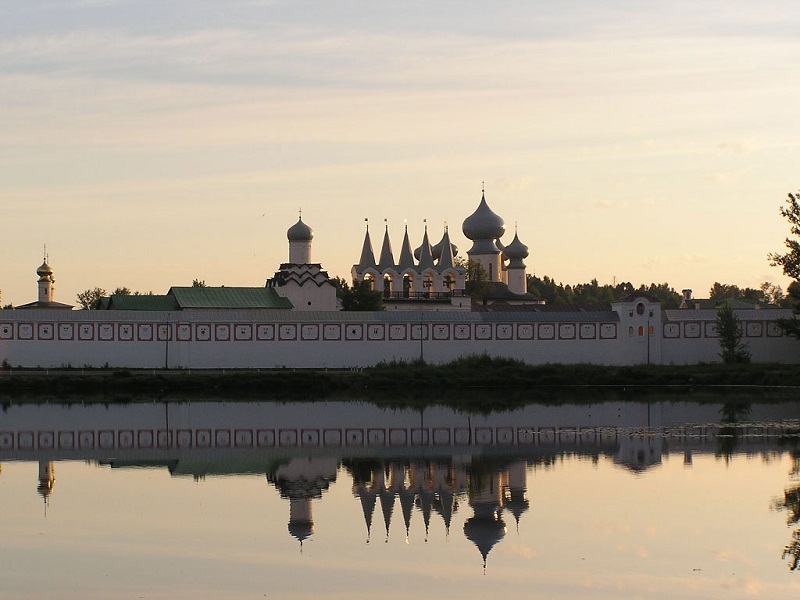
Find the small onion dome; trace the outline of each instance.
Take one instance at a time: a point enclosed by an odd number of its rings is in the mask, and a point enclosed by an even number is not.
[[[293,226],[288,229],[287,234],[288,241],[293,242],[310,242],[313,238],[313,230],[303,222],[301,217]]]
[[[485,199],[485,195],[483,195],[479,206],[474,213],[465,219],[462,225],[462,230],[465,236],[472,241],[481,240],[493,240],[502,237],[505,231],[504,223],[503,219],[492,211],[488,206]]]
[[[440,242],[432,246],[431,250],[434,260],[440,260],[442,253],[443,248],[444,236]],[[457,256],[458,247],[455,244],[451,243],[452,254],[454,257]]]
[[[49,276],[53,274],[52,268],[47,264],[46,259],[42,264],[37,270],[36,273],[41,277]]]
[[[506,257],[511,260],[521,260],[529,256],[529,248],[520,241],[516,233],[513,240],[509,245],[504,247],[503,251]]]

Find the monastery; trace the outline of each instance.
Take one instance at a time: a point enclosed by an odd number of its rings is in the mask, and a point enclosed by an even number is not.
[[[491,210],[483,193],[477,209],[462,222],[462,233],[473,243],[466,256],[484,275],[487,292],[478,306],[469,297],[467,274],[446,226],[441,241],[431,246],[426,227],[421,245],[413,251],[406,227],[398,260],[394,258],[387,225],[377,261],[367,226],[359,262],[352,267],[353,280],[366,281],[383,294],[386,311],[341,312],[335,286],[320,263],[312,262],[313,230],[301,218],[287,230],[288,259],[262,287],[173,287],[164,295],[112,296],[103,300],[99,310],[75,310],[54,300],[54,273],[46,258],[37,271],[38,301],[0,312],[0,362],[7,367],[93,367],[194,369],[225,368],[357,368],[395,360],[443,363],[472,353],[515,358],[531,364],[584,363],[615,365],[720,362],[720,349],[716,331],[716,310],[687,300],[683,309],[664,310],[657,298],[636,292],[613,303],[607,310],[550,308],[526,291],[526,264],[529,251],[516,232],[508,246],[500,241],[506,230],[503,219]],[[743,337],[754,362],[799,362],[795,339],[784,336],[777,322],[792,315],[789,309],[759,308],[735,310],[742,325]]]

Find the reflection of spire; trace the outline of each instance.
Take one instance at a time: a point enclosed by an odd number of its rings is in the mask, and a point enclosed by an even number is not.
[[[435,500],[435,497],[433,492],[429,490],[422,490],[417,497],[417,505],[420,507],[423,514],[423,518],[425,527],[425,542],[428,542],[429,527],[431,514]]]
[[[415,492],[404,488],[399,491],[400,502],[406,531],[406,543],[408,540],[410,529],[410,520],[414,504],[415,496]]]
[[[54,470],[54,463],[51,461],[39,461],[39,484],[37,487],[37,493],[43,498],[45,510],[45,516],[49,503],[49,497],[52,493],[55,481]]]
[[[383,515],[386,532],[385,542],[388,542],[389,535],[389,531],[393,510],[395,499],[395,493],[384,488],[382,488],[379,493],[380,502]]]
[[[454,493],[446,490],[438,493],[438,501],[434,504],[434,508],[442,517],[446,527],[446,536],[449,537],[450,528],[453,514],[457,511],[458,504]]]
[[[367,543],[369,543],[371,534],[371,528],[376,502],[377,499],[375,493],[362,486],[360,486],[357,491],[362,507],[365,522],[367,529]]]

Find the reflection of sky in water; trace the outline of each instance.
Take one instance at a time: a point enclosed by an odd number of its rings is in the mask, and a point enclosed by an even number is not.
[[[55,458],[53,487],[46,512],[38,490],[40,469],[37,461],[9,459],[9,452],[0,453],[0,532],[0,595],[4,598],[236,598],[439,597],[484,598],[513,593],[517,597],[768,598],[800,592],[800,573],[792,573],[780,554],[792,535],[784,511],[771,510],[771,504],[791,482],[792,458],[775,439],[743,440],[739,446],[751,454],[717,457],[718,440],[695,441],[690,462],[681,448],[687,442],[627,430],[616,440],[634,444],[634,455],[655,445],[659,452],[648,469],[621,463],[626,444],[616,443],[616,452],[599,452],[567,435],[566,443],[501,449],[495,445],[412,451],[406,447],[391,450],[400,457],[375,456],[368,448],[349,449],[343,463],[321,451],[296,449],[275,462],[275,453],[242,455],[249,465],[270,464],[271,473],[205,477],[171,475],[167,467],[111,468],[107,464]],[[452,489],[457,500],[448,535],[443,514],[418,491]],[[410,497],[385,492],[402,488],[417,489]],[[313,533],[297,525],[305,517],[313,518]],[[364,509],[373,510],[368,544]],[[384,525],[390,500],[392,508],[388,536]],[[524,483],[527,506],[520,502],[519,481]],[[205,466],[214,465],[218,452],[207,454]],[[486,571],[478,545],[488,550]],[[306,498],[304,506],[292,506],[291,498]],[[662,415],[659,427],[669,427],[668,419]],[[112,449],[104,460],[115,464]],[[542,422],[554,416],[538,414]]]

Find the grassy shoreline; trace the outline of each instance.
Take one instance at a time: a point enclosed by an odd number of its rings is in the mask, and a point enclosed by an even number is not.
[[[648,395],[710,397],[720,401],[720,396],[742,395],[767,401],[800,398],[800,365],[765,364],[753,365],[704,364],[687,366],[666,366],[644,365],[620,367],[589,365],[550,365],[532,366],[510,359],[473,356],[442,365],[431,365],[419,362],[382,364],[358,370],[151,370],[90,369],[0,371],[0,399],[6,403],[43,402],[132,402],[171,398],[199,401],[222,399],[229,401],[279,400],[310,401],[361,398],[390,405],[427,405],[512,407],[533,402],[574,402],[576,397],[588,402],[603,399],[640,399]]]

